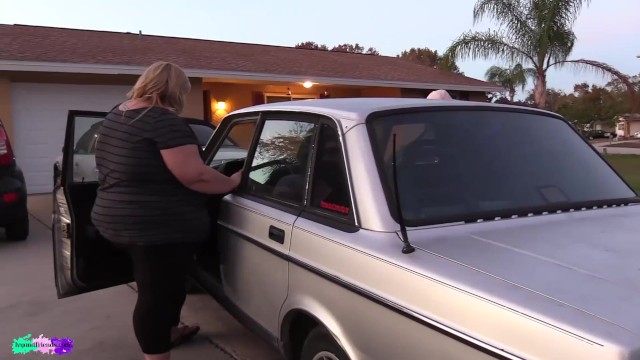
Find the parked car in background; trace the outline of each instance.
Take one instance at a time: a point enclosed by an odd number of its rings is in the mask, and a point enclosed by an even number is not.
[[[585,130],[584,135],[589,139],[598,139],[603,138],[607,139],[611,137],[617,137],[617,135],[615,132],[611,132],[602,130]]]
[[[8,135],[0,119],[0,227],[5,229],[6,238],[10,240],[26,240],[29,234],[29,216],[27,208],[27,190],[24,176],[16,161]]]
[[[212,232],[198,253],[194,278],[236,317],[279,349],[287,359],[315,360],[424,359],[576,359],[587,360],[640,359],[640,282],[638,274],[640,199],[605,159],[559,115],[537,109],[453,100],[374,98],[312,100],[261,105],[234,111],[223,120],[203,154],[208,164],[216,160],[225,141],[233,139],[247,153],[245,158],[215,166],[226,175],[243,168],[244,178],[236,192],[209,197]],[[74,130],[85,128],[86,117],[71,115],[68,122],[62,182],[54,189],[55,215],[53,220],[55,279],[59,299],[133,281],[127,256],[98,235],[89,218],[98,184],[73,179]]]

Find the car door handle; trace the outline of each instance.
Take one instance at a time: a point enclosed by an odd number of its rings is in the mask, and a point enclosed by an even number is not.
[[[284,242],[285,236],[285,231],[281,229],[274,226],[270,226],[269,229],[269,239],[273,240],[281,244],[285,243]]]

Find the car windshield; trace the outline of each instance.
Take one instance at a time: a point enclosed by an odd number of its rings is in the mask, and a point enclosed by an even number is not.
[[[374,153],[385,191],[390,211],[397,220],[393,181],[393,134],[396,134],[397,177],[402,214],[407,226],[421,226],[447,222],[483,220],[482,214],[490,214],[502,217],[517,215],[528,209],[560,209],[576,204],[633,198],[637,196],[600,156],[565,122],[555,117],[516,110],[440,109],[380,113],[370,116],[367,123]]]

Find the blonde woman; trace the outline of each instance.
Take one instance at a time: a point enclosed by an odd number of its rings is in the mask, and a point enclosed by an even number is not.
[[[105,118],[96,147],[96,162],[99,173],[99,187],[91,221],[106,239],[127,251],[132,258],[134,274],[138,289],[138,296],[133,315],[134,332],[146,359],[169,360],[170,348],[198,333],[198,326],[178,327],[181,309],[186,297],[185,282],[188,266],[199,243],[207,237],[210,229],[208,213],[205,204],[207,194],[220,194],[232,192],[238,185],[242,176],[240,172],[228,177],[207,166],[200,157],[197,139],[188,124],[179,116],[191,87],[187,75],[177,66],[167,62],[157,62],[146,69],[128,95],[128,100],[113,109]]]

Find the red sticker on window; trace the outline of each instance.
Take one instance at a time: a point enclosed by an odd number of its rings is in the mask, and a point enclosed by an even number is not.
[[[345,214],[349,214],[350,208],[331,203],[325,202],[326,201],[321,201],[320,203],[320,207],[326,209],[339,212]]]

